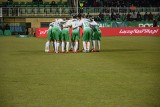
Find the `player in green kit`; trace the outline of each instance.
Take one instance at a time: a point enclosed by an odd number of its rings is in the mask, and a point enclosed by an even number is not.
[[[53,41],[54,41],[54,39],[52,33],[52,29],[54,22],[52,22],[51,24],[50,22],[49,28],[47,34],[48,41],[46,42],[45,47],[45,52],[50,52],[50,42]],[[54,45],[53,46],[54,48]]]
[[[61,28],[58,20],[55,20],[55,21],[52,28],[52,33],[54,41],[55,53],[58,53],[59,48],[59,44],[61,32]]]
[[[100,51],[100,47],[101,35],[101,31],[98,24],[93,20],[95,19],[91,19],[90,26],[91,24],[92,30],[92,52],[95,52],[96,50],[96,42],[97,40],[98,51],[97,49],[98,53]]]
[[[91,35],[91,31],[90,22],[89,21],[91,20],[88,19],[82,18],[79,25],[80,27],[81,25],[83,29],[83,33],[82,38],[83,44],[84,52],[89,52],[90,51],[90,47]],[[86,44],[87,44],[87,45],[86,46]]]
[[[77,16],[73,16],[73,19],[71,24],[72,28],[72,37],[71,38],[74,42],[74,51],[72,52],[77,53],[78,45],[78,40],[80,39],[79,28],[79,20],[75,19],[77,18]]]
[[[66,51],[68,54],[69,50],[69,43],[70,39],[69,32],[69,26],[71,22],[71,20],[67,20],[69,21],[65,21],[63,24],[63,27],[61,36],[62,44],[62,53],[64,53],[65,49],[64,51],[65,44],[66,42]]]

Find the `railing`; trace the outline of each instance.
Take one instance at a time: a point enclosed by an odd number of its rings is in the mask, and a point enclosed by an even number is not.
[[[0,17],[2,17],[2,8],[0,8]]]
[[[1,8],[0,9],[0,16],[3,17],[69,17],[74,14],[76,14],[80,12],[84,14],[90,13],[88,14],[93,15],[98,15],[100,12],[106,14],[106,15],[110,15],[113,11],[114,13],[127,14],[129,12],[134,12],[128,7],[85,7],[82,9],[79,8],[77,13],[77,8],[69,7],[3,7]],[[134,10],[136,12],[140,11],[142,15],[143,14],[146,12],[151,12],[155,14],[156,14],[160,13],[160,7],[139,7]]]

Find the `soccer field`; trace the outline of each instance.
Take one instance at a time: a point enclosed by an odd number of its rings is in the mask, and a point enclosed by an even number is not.
[[[47,38],[36,38],[32,37],[26,38],[19,38],[11,36],[12,37],[0,37],[0,107],[160,107],[160,60],[160,37],[141,37],[143,36],[135,37],[103,37],[101,43],[101,52],[83,53],[57,53],[59,54],[51,53],[44,53],[44,46]]]

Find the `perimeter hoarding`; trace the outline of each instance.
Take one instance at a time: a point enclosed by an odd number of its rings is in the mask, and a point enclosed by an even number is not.
[[[48,28],[36,28],[36,37],[47,37],[47,34]]]
[[[102,36],[160,36],[160,27],[126,27],[124,28],[101,28]]]
[[[105,28],[103,27],[101,28],[102,36],[160,36],[160,27],[127,27],[111,28]],[[36,37],[47,37],[47,34],[48,28],[36,28]],[[82,35],[82,32],[81,33]]]

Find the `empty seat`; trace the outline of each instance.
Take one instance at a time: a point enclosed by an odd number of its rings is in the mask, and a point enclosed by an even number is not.
[[[16,7],[20,7],[20,6],[19,2],[13,2],[13,6]]]
[[[44,14],[45,10],[45,9],[43,4],[39,4],[39,12],[40,14]]]
[[[26,3],[27,9],[26,8],[27,14],[32,14],[33,10],[32,6],[33,6],[32,2],[28,2]]]
[[[45,10],[46,14],[50,14],[51,12],[51,4],[50,6],[49,2],[44,2]]]
[[[36,2],[31,6],[33,6],[33,10],[34,14],[37,14],[38,12],[38,3]]]
[[[5,30],[4,32],[4,36],[11,36],[11,31],[9,30]]]
[[[23,14],[21,15],[26,14],[26,4],[27,3],[23,2],[18,3],[20,4],[20,13]]]
[[[0,36],[4,35],[3,34],[3,31],[1,29],[0,31]]]

